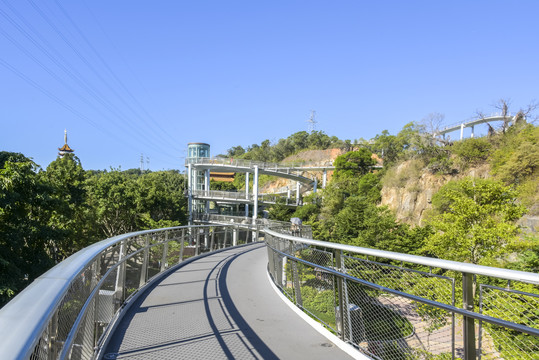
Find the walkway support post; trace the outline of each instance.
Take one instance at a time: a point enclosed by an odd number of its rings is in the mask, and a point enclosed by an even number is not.
[[[193,217],[193,209],[192,188],[192,165],[190,162],[188,165],[188,171],[187,175],[188,179],[188,190],[187,188],[188,194],[188,212],[189,216],[188,223],[190,225],[192,225]]]
[[[125,284],[126,278],[126,262],[122,262],[118,270],[116,282],[116,290],[119,294],[123,303],[127,297]],[[120,250],[119,259],[123,259],[127,253],[127,240],[123,240],[120,246]]]
[[[169,231],[165,232],[165,238],[163,246],[163,252],[160,267],[160,272],[164,271],[166,268],[167,261],[168,247],[169,243],[168,241],[168,237]]]
[[[464,360],[472,360],[476,359],[475,332],[474,319],[470,317],[464,316],[463,319],[464,355]],[[463,281],[462,285],[463,293],[463,308],[469,311],[473,311],[474,307],[473,284],[473,274],[467,273],[463,273]]]
[[[209,197],[210,191],[210,169],[206,169],[205,172],[205,195]],[[209,200],[206,200],[205,207],[205,214],[209,214],[209,210],[210,202]]]
[[[465,125],[464,123],[461,124],[460,135],[460,140],[464,139],[463,138],[464,129]]]
[[[472,125],[471,128],[471,138],[475,137],[474,136],[474,125]]]
[[[149,255],[149,248],[150,240],[148,235],[147,234],[144,238],[145,242],[144,241],[145,247],[143,253],[143,257],[141,266],[141,270],[139,284],[139,288],[143,286],[146,283],[147,279]]]
[[[300,195],[300,183],[298,180],[296,183],[296,205],[300,206],[299,205]]]
[[[253,217],[252,215],[253,221],[257,219],[258,207],[258,186],[259,170],[257,165],[254,165],[254,169],[253,188],[254,205],[253,212]]]
[[[318,181],[316,177],[314,178],[313,193],[316,193],[317,191],[317,183]]]
[[[246,172],[246,183],[245,187],[246,191],[246,198],[248,201],[249,197],[249,172]],[[245,217],[248,217],[249,215],[249,205],[247,202],[245,205]]]
[[[185,228],[182,229],[182,230],[180,242],[180,252],[179,256],[178,263],[181,263],[183,259],[184,250],[185,236]]]
[[[200,230],[196,229],[195,228],[196,233],[196,237],[195,252],[195,256],[199,255],[200,241]]]
[[[338,305],[340,321],[340,334],[341,340],[345,341],[344,320],[344,306],[345,306],[343,286],[343,281],[342,277],[337,277]],[[343,267],[342,250],[335,250],[335,256],[336,268],[341,272]]]
[[[322,188],[326,189],[327,177],[327,171],[325,168],[323,171],[323,175]]]

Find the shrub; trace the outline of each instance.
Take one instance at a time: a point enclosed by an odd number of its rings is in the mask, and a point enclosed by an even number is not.
[[[492,145],[487,137],[481,137],[479,138],[471,138],[455,143],[452,147],[452,152],[458,157],[458,161],[462,168],[466,168],[470,165],[476,165],[484,161],[488,158]]]

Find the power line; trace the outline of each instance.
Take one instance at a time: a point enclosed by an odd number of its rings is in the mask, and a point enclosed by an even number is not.
[[[55,48],[51,45],[11,6],[4,0],[3,1],[27,28],[37,36],[41,43],[38,41],[4,11],[1,11],[1,15],[5,18],[22,34],[41,51],[57,66],[75,82],[79,86],[88,93],[105,108],[122,121],[124,116],[118,108],[106,100],[104,96],[99,94],[99,90],[94,87],[74,68],[61,56],[57,57],[40,44],[42,43],[52,49],[52,51],[58,53]],[[2,29],[0,29],[5,37],[50,75],[74,94],[82,101],[102,114],[100,110],[54,72],[23,46]],[[61,34],[61,32],[43,12],[36,4],[34,7],[47,22],[81,59],[87,64],[89,64],[85,57]],[[127,122],[123,121],[127,126],[129,131],[133,131],[138,134],[144,143],[151,147],[160,147],[161,139],[156,142],[152,142],[147,139],[148,134],[141,131]],[[37,83],[33,82],[33,86],[39,89],[50,97],[51,92],[45,92],[42,86],[36,87]],[[61,105],[73,111],[74,109],[62,101]],[[17,70],[19,77],[28,80],[27,76],[22,77],[23,73]],[[169,154],[165,151],[160,152],[175,159],[177,158]],[[90,120],[85,116],[80,116],[79,112],[79,117],[86,120]],[[91,67],[92,72],[97,73],[96,69]],[[97,127],[94,121],[93,126]],[[63,65],[62,61],[68,65]],[[110,85],[106,84],[110,89]],[[60,100],[56,98],[55,101]]]
[[[175,147],[175,141],[170,134],[163,129],[160,125],[146,110],[143,106],[111,68],[95,48],[66,11],[57,0],[55,2],[58,7],[64,15],[70,22],[77,32],[92,51],[98,58],[112,76],[129,96],[135,103],[146,115],[152,122],[156,128],[160,130],[169,140],[173,147]],[[148,127],[152,130],[153,130],[153,127]],[[145,120],[141,117],[140,117],[143,121]],[[94,20],[97,21],[95,18],[94,16]],[[132,111],[137,115],[134,111],[134,110]],[[161,136],[156,133],[156,135]]]

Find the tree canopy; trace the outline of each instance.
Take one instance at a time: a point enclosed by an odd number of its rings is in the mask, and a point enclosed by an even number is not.
[[[96,241],[131,231],[184,224],[186,220],[186,200],[183,193],[185,177],[177,171],[146,172],[113,170],[85,172],[79,159],[71,153],[52,161],[45,171],[23,155],[16,153],[0,152],[0,307],[28,284],[56,263]]]
[[[516,191],[498,181],[492,180],[465,178],[459,181],[451,182],[439,190],[432,200],[439,213],[432,218],[429,223],[435,231],[426,241],[424,250],[438,257],[451,260],[470,262],[476,264],[488,264],[501,255],[506,253],[517,244],[518,226],[514,224],[515,220],[521,217],[525,211],[524,207],[516,203]]]

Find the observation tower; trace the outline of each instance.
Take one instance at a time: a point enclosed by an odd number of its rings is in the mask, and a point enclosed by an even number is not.
[[[209,190],[210,185],[209,182],[209,169],[205,170],[198,170],[193,168],[192,165],[204,159],[210,159],[210,145],[206,143],[196,142],[192,143],[188,143],[188,155],[186,160],[186,164],[188,168],[188,182],[189,186],[188,195],[189,201],[188,201],[190,208],[188,214],[205,212],[209,205],[209,201],[192,200],[192,191],[200,190],[201,191]]]

